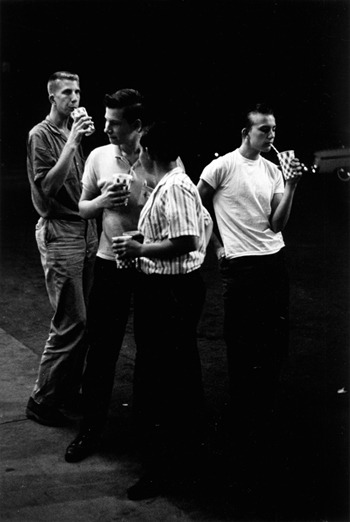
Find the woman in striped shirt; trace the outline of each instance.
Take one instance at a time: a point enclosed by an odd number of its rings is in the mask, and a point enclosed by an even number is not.
[[[192,450],[201,410],[203,405],[203,394],[200,361],[197,346],[197,328],[205,298],[205,287],[199,270],[205,258],[206,248],[213,227],[210,216],[203,206],[196,187],[177,162],[179,152],[175,131],[163,124],[155,124],[142,135],[140,159],[144,169],[155,176],[157,184],[141,212],[138,228],[144,239],[142,244],[130,239],[119,239],[114,241],[114,252],[121,258],[129,257],[138,258],[141,272],[140,282],[135,301],[135,336],[137,348],[134,378],[134,409],[140,430],[148,448],[148,471],[137,484],[128,490],[129,498],[137,500],[158,494],[169,476],[164,467],[164,463],[174,476],[174,462],[180,463],[180,470]]]

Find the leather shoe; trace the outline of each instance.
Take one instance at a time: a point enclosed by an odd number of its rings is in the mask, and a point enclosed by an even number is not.
[[[56,408],[42,404],[37,403],[32,397],[30,397],[26,409],[26,414],[27,418],[35,421],[42,425],[58,427],[61,426],[65,426],[70,423],[70,420],[61,412]]]
[[[85,429],[79,433],[77,437],[69,444],[66,450],[65,457],[65,461],[72,463],[78,462],[84,459],[90,455],[95,452],[99,445],[100,441],[100,433],[95,430],[91,429]]]
[[[127,495],[129,500],[141,500],[151,498],[160,495],[162,492],[162,487],[160,479],[151,475],[146,474],[139,479],[136,483],[127,490]]]

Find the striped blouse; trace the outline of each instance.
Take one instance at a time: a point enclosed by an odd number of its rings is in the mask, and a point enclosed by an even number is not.
[[[140,257],[140,269],[147,274],[153,274],[172,275],[189,273],[199,268],[204,260],[206,250],[205,231],[205,220],[211,219],[206,210],[202,205],[197,188],[182,168],[176,167],[164,176],[153,191],[141,212],[139,220],[138,228],[144,237],[144,244],[160,242],[166,239],[171,239],[183,236],[195,236],[199,237],[198,249],[180,256],[163,259]]]

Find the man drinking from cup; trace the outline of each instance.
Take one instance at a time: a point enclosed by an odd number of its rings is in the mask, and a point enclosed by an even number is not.
[[[275,137],[276,121],[272,110],[260,103],[244,114],[241,145],[233,151],[214,160],[204,168],[197,185],[204,204],[211,210],[214,223],[216,249],[223,286],[224,310],[224,336],[227,348],[230,394],[229,425],[236,457],[241,459],[242,469],[247,469],[248,457],[252,459],[252,451],[269,425],[274,406],[276,387],[287,350],[288,338],[288,280],[284,258],[284,241],[281,233],[288,221],[296,188],[303,169],[298,159],[294,158],[291,164],[293,175],[284,180],[282,174],[276,165],[261,155],[270,151]],[[267,443],[263,451],[267,454]]]

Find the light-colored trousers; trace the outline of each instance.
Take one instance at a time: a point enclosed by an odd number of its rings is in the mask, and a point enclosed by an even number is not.
[[[40,218],[36,226],[36,239],[41,258],[49,300],[54,311],[50,327],[49,335],[44,348],[39,367],[38,376],[33,391],[32,396],[35,401],[50,406],[59,406],[79,391],[81,382],[87,348],[86,335],[86,309],[88,297],[93,279],[93,267],[98,244],[96,225],[94,220],[69,221],[65,220]]]

